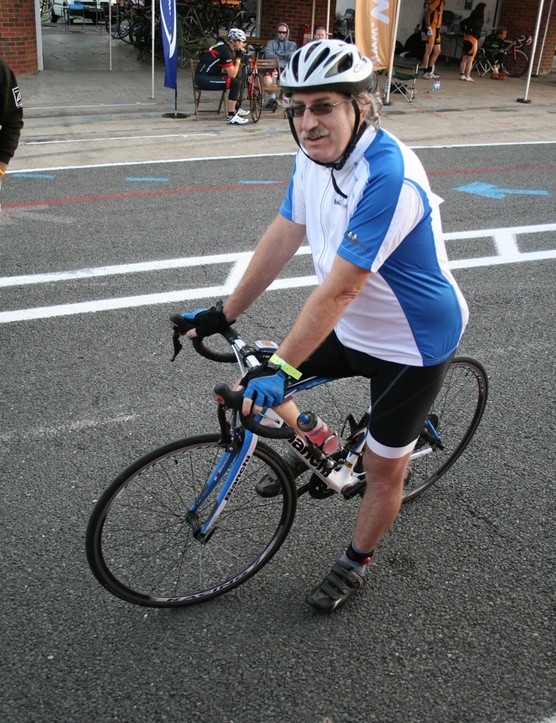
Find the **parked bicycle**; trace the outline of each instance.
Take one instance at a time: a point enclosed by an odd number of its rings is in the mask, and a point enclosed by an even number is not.
[[[264,99],[262,81],[262,77],[258,71],[257,62],[264,54],[264,47],[257,45],[248,45],[246,48],[246,58],[242,68],[242,74],[240,80],[240,89],[238,99],[238,107],[242,107],[242,103],[246,98],[249,102],[249,106],[251,121],[254,123],[258,122],[261,116],[263,103]]]
[[[331,424],[335,414],[344,418],[339,449],[328,455],[290,427],[272,410],[264,410],[256,419],[241,414],[242,393],[222,384],[216,386],[218,432],[173,441],[134,461],[105,489],[94,509],[85,535],[88,563],[99,582],[114,595],[131,603],[154,607],[176,607],[197,604],[226,593],[244,583],[269,562],[286,539],[295,517],[298,498],[307,493],[317,501],[339,493],[346,501],[364,492],[365,480],[362,458],[367,430],[368,413],[356,415],[339,409],[354,381],[313,377],[293,382],[287,390],[286,401],[315,405],[315,394],[323,405],[323,393],[332,390],[327,408],[313,406]],[[414,499],[438,480],[451,468],[469,444],[481,420],[487,400],[488,387],[487,374],[479,362],[467,357],[454,358],[417,442],[405,482],[404,502]],[[268,359],[278,346],[274,342],[258,341],[249,346],[231,327],[222,335],[231,348],[215,349],[217,338],[211,337],[210,348],[201,339],[193,339],[193,347],[208,360],[237,363],[241,375]],[[284,443],[306,466],[297,480],[270,440],[261,441],[260,436]],[[272,497],[260,497],[254,486],[267,474],[280,483],[280,494]],[[181,315],[173,316],[175,357],[181,347],[178,334],[188,328]]]
[[[532,36],[521,35],[516,40],[505,40],[506,47],[498,52],[504,58],[499,60],[495,68],[493,56],[483,47],[479,49],[473,63],[473,68],[481,77],[498,71],[498,63],[501,62],[503,67],[503,73],[509,77],[521,77],[527,70],[529,66],[529,56],[522,48],[529,46],[532,42]]]
[[[528,70],[529,64],[529,56],[522,48],[532,45],[532,36],[521,35],[514,40],[510,41],[508,47],[505,51],[504,62],[504,67],[507,74],[511,77],[521,77]]]

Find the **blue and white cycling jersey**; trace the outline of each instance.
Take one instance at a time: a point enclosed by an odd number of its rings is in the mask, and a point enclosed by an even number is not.
[[[432,192],[423,167],[414,152],[384,130],[369,128],[364,134],[342,170],[333,172],[336,185],[347,198],[335,191],[330,169],[315,164],[299,150],[286,196],[279,211],[288,220],[305,226],[319,284],[327,277],[337,254],[357,266],[371,271],[372,275],[360,294],[349,306],[335,328],[339,340],[346,346],[385,360],[416,366],[428,366],[441,363],[455,351],[468,319],[467,304],[449,269],[439,210],[441,199]]]

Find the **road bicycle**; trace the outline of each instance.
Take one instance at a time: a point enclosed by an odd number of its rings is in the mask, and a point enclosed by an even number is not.
[[[529,64],[529,56],[521,49],[532,44],[532,36],[521,35],[517,39],[510,41],[509,47],[505,49],[504,66],[506,73],[511,77],[521,77],[528,70]]]
[[[264,52],[264,47],[256,45],[248,45],[246,51],[246,61],[242,67],[242,73],[240,81],[240,89],[238,97],[238,109],[246,98],[249,102],[250,118],[253,123],[258,122],[261,116],[264,98],[263,94],[262,77],[258,71],[257,62]]]
[[[506,40],[506,48],[502,51],[504,55],[503,64],[503,70],[508,77],[520,77],[528,70],[529,64],[529,56],[521,49],[532,44],[532,36],[521,35],[516,40]],[[473,68],[481,77],[495,71],[492,55],[487,52],[484,48],[480,48],[474,61]]]
[[[364,493],[365,481],[362,458],[367,430],[368,412],[356,417],[350,412],[345,415],[339,448],[329,456],[287,425],[274,410],[264,410],[255,418],[241,414],[242,391],[233,391],[225,384],[216,385],[218,432],[173,441],[136,460],[116,477],[96,502],[86,531],[86,551],[89,564],[98,581],[112,594],[128,602],[148,607],[177,607],[198,604],[237,588],[267,564],[285,541],[295,517],[298,499],[306,493],[320,501],[337,493],[347,501]],[[412,500],[440,479],[451,468],[469,444],[481,420],[487,400],[488,384],[485,369],[475,359],[460,357],[453,360],[414,449],[405,483],[404,502]],[[200,339],[193,339],[194,348],[204,357],[219,362],[236,362],[241,375],[267,360],[278,346],[274,342],[258,341],[250,346],[231,328],[224,332],[225,348],[215,348],[215,336],[207,347]],[[300,399],[311,405],[335,384],[344,384],[331,394],[327,409],[312,407],[330,423],[334,413],[344,415],[346,411],[339,409],[355,380],[312,377],[294,382],[286,389],[288,406]],[[254,486],[266,475],[279,482],[280,493],[271,497],[261,497]],[[295,479],[291,468],[278,453],[283,444],[302,464],[303,473]],[[173,315],[175,358],[180,348],[179,329],[184,317]]]

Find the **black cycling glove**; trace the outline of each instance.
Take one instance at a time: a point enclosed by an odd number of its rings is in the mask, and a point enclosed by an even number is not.
[[[195,327],[198,337],[205,337],[224,332],[231,324],[235,323],[235,320],[228,321],[222,310],[223,308],[223,301],[218,301],[214,306],[208,309],[201,308],[194,311],[183,314],[184,319],[191,329]]]

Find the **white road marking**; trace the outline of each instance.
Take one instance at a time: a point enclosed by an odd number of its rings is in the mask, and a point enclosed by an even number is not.
[[[0,312],[0,323],[5,323],[88,313],[161,304],[168,304],[225,296],[230,294],[236,286],[253,252],[239,252],[217,255],[189,257],[104,267],[80,269],[71,271],[0,278],[0,287],[13,287],[91,278],[101,276],[112,276],[179,268],[187,268],[220,264],[231,264],[231,268],[223,284],[217,286],[182,289],[166,292],[116,298],[91,300],[82,302]],[[556,258],[556,249],[526,252],[520,252],[517,243],[517,236],[555,232],[556,223],[540,225],[466,231],[445,233],[445,237],[448,244],[452,241],[478,238],[493,239],[498,255],[454,260],[450,262],[450,269],[472,268],[543,260]],[[268,289],[275,290],[313,286],[317,284],[316,276],[311,275],[278,279]],[[303,246],[296,255],[309,255],[309,247]]]
[[[128,136],[95,137],[72,139],[57,139],[45,141],[25,141],[22,145],[27,146],[50,145],[83,143],[102,142],[119,142],[123,140],[134,140],[132,141],[151,139],[180,138],[217,137],[222,134],[215,132],[208,133],[189,133],[154,135]],[[17,172],[22,174],[22,171]]]
[[[224,160],[236,160],[290,156],[296,156],[297,150],[287,152],[213,156],[195,157],[190,157],[177,159],[173,158],[169,159],[155,160],[132,161],[64,166],[46,167],[27,169],[7,169],[6,174],[15,173],[23,173],[99,168],[139,165],[149,164],[150,165],[159,164],[200,162]],[[465,148],[504,146],[539,145],[556,144],[556,140],[547,140],[545,141],[533,141],[468,144],[453,144],[431,145],[410,146],[413,150],[436,149]],[[142,137],[138,136],[137,141]]]

